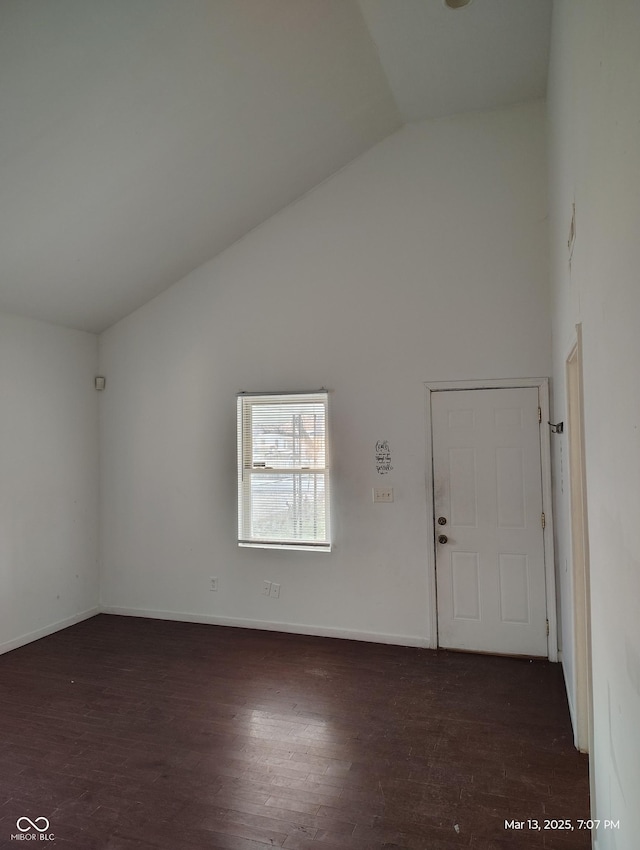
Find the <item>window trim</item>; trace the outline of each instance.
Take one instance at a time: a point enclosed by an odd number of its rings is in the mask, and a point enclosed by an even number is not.
[[[239,392],[237,398],[238,508],[237,539],[239,547],[301,551],[332,552],[331,528],[331,499],[330,486],[331,470],[329,424],[329,394],[326,389],[311,391],[275,392]],[[260,467],[254,466],[251,436],[247,442],[245,433],[247,422],[253,408],[261,403],[301,404],[306,401],[310,404],[322,404],[324,408],[324,467],[290,466],[279,468],[265,467],[266,474],[308,475],[316,473],[324,478],[324,496],[323,500],[325,531],[325,540],[283,538],[285,539],[251,537],[252,510],[251,487],[247,485],[246,475],[261,474]]]

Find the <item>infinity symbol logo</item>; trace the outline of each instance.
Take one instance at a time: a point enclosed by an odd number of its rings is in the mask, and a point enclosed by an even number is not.
[[[23,816],[18,819],[15,826],[22,832],[26,832],[30,829],[34,829],[42,833],[49,829],[49,820],[43,816],[36,818],[34,822],[28,818]],[[27,824],[27,826],[22,826],[23,822]],[[39,826],[38,823],[43,823],[43,826]]]

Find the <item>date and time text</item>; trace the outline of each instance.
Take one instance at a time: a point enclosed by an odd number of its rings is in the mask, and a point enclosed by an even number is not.
[[[594,819],[545,819],[541,820],[535,819],[524,819],[526,820],[513,819],[509,820],[505,819],[504,824],[504,829],[509,831],[513,830],[534,831],[555,830],[597,830],[601,828],[608,830],[616,830],[620,829],[620,821],[607,819],[606,820]]]

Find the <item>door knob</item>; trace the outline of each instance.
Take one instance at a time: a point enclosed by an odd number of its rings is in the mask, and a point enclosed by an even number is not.
[[[444,544],[448,542],[448,538],[447,536],[442,534],[438,536],[438,541],[440,544]]]
[[[437,521],[439,525],[444,525],[448,522],[447,521],[446,517],[442,516],[440,516]]]

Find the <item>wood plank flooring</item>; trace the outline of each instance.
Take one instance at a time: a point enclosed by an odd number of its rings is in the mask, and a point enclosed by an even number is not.
[[[560,665],[247,630],[101,615],[0,657],[0,847],[50,846],[63,850],[147,850],[151,848],[234,850],[408,850],[589,848],[588,831],[505,829],[505,820],[588,819],[588,759],[574,750]],[[41,834],[22,821],[26,838],[16,841],[16,821],[24,816],[49,829]]]

